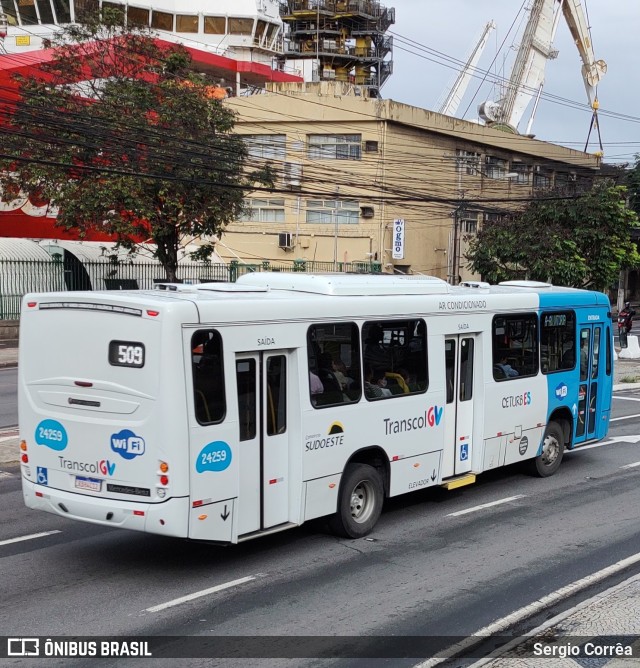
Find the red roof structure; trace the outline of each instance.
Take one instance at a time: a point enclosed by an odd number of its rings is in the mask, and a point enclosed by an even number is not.
[[[35,202],[25,198],[20,198],[11,203],[0,200],[0,237],[75,240],[79,239],[78,233],[55,226],[55,213],[46,202]],[[231,88],[239,81],[244,86],[264,87],[266,82],[302,82],[303,78],[270,67],[262,63],[234,59],[186,46],[197,69],[219,79],[224,79]],[[27,75],[37,72],[43,63],[50,62],[54,56],[54,49],[41,49],[18,54],[0,55],[0,87],[2,102],[0,106],[0,117],[2,113],[2,105],[14,103],[19,97],[18,85],[13,77],[17,74]],[[113,236],[94,231],[86,234],[84,239],[88,241],[113,241]],[[171,46],[173,43],[162,40],[156,40],[160,46]]]

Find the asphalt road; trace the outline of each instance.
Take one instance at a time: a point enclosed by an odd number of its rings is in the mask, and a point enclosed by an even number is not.
[[[17,422],[17,368],[9,368],[5,369],[0,369],[0,427],[16,426]]]
[[[466,635],[555,590],[640,551],[637,509],[640,505],[640,466],[628,467],[640,462],[640,393],[615,393],[610,445],[590,448],[567,454],[559,473],[548,479],[531,478],[515,466],[482,475],[476,484],[450,492],[431,489],[391,500],[370,538],[351,542],[328,535],[321,522],[233,547],[224,548],[98,527],[27,510],[23,507],[18,475],[0,477],[0,628],[9,635],[215,636],[366,636],[371,637],[425,635],[448,637]],[[153,666],[228,666],[229,659],[155,660]],[[19,542],[3,543],[17,537],[51,531],[59,532]],[[286,665],[319,665],[317,660],[298,659]],[[390,660],[383,665],[413,665],[413,660]],[[66,660],[48,660],[40,665],[69,665]],[[180,602],[180,598],[216,588],[208,593]],[[341,660],[340,665],[366,665],[356,660]],[[284,662],[275,658],[260,665],[279,666]],[[126,665],[143,665],[143,659],[129,659]],[[103,665],[121,665],[115,660],[103,660]]]

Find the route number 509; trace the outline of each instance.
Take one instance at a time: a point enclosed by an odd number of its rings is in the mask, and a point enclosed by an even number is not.
[[[145,349],[143,344],[138,342],[116,341],[111,341],[109,345],[109,361],[111,365],[139,368],[144,367],[145,355]]]

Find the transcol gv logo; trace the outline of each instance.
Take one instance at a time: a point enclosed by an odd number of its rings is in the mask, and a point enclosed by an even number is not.
[[[105,476],[113,476],[117,464],[108,460],[101,460],[93,462],[83,462],[67,459],[62,456],[58,456],[58,463],[61,468],[69,471],[73,471],[83,473],[101,474]]]
[[[560,383],[555,389],[555,393],[556,397],[560,400],[564,399],[568,394],[568,386],[564,383]]]
[[[405,419],[395,420],[387,418],[383,418],[386,435],[395,434],[435,427],[439,426],[443,413],[443,408],[436,405],[430,407],[421,415]]]

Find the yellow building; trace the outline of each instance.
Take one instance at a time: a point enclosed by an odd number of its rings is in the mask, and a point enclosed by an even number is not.
[[[600,168],[600,157],[388,100],[373,99],[361,94],[359,87],[333,81],[308,84],[276,84],[265,94],[230,99],[227,104],[237,112],[236,132],[246,135],[249,151],[249,166],[255,167],[270,159],[278,173],[274,191],[254,191],[247,199],[248,210],[243,219],[229,226],[215,249],[223,259],[249,263],[301,260],[323,262],[340,270],[342,262],[380,263],[384,272],[425,273],[453,281],[477,278],[468,272],[464,257],[467,241],[484,223],[527,204],[529,199],[540,192],[555,190],[569,195],[589,185]]]

